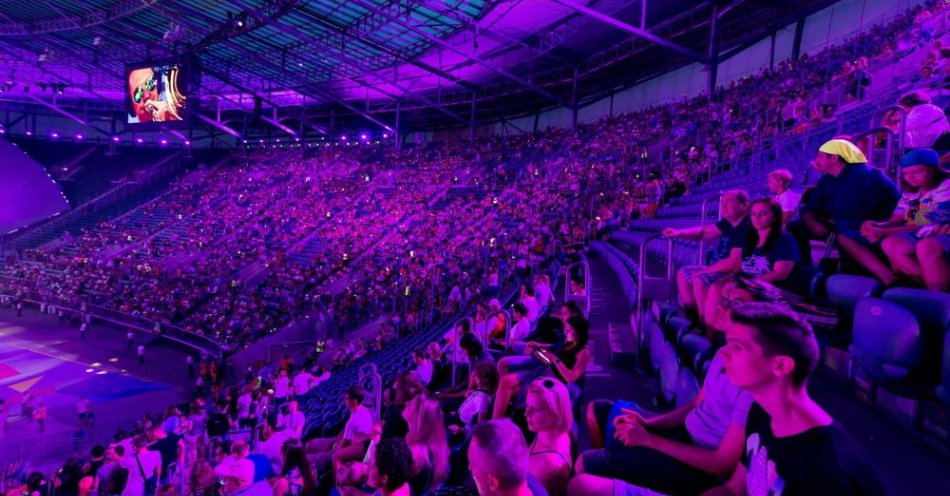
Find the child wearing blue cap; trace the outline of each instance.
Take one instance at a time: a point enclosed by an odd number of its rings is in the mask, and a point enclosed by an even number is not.
[[[940,157],[933,149],[923,148],[910,151],[901,159],[900,168],[902,183],[902,196],[892,218],[885,222],[866,222],[862,227],[862,235],[872,242],[882,241],[882,248],[895,272],[918,282],[928,283],[917,252],[919,240],[931,233],[937,225],[950,223],[950,174],[940,168]]]

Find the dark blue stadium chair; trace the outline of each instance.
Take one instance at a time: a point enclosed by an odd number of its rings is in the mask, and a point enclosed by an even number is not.
[[[677,408],[689,403],[695,399],[700,390],[700,384],[695,373],[687,368],[683,368],[680,372],[677,384],[676,395],[675,399]]]
[[[940,378],[941,364],[944,358],[943,349],[947,333],[950,328],[950,294],[938,293],[926,290],[905,288],[894,288],[885,292],[883,298],[901,305],[916,317],[922,333],[923,361],[924,372],[926,376],[923,380],[939,382]]]
[[[715,349],[705,336],[697,333],[688,333],[682,337],[680,347],[682,356],[684,361],[697,377],[703,377],[706,363],[710,361],[715,351]]]
[[[682,337],[690,331],[692,327],[692,323],[688,318],[676,316],[670,318],[666,326],[664,326],[665,330],[665,335],[670,342],[678,345],[681,341]]]
[[[839,311],[851,314],[858,301],[862,298],[880,295],[883,286],[878,280],[867,277],[843,274],[835,274],[828,278],[825,285],[825,292],[829,305]]]
[[[660,359],[659,374],[660,392],[654,399],[654,403],[658,406],[668,404],[675,400],[678,386],[681,367],[681,363],[677,354],[672,345],[668,341],[662,340],[659,346]]]
[[[855,363],[873,382],[899,394],[913,394],[913,383],[921,372],[923,355],[920,325],[913,313],[897,303],[879,298],[868,297],[860,300],[856,306],[854,318],[852,355]]]

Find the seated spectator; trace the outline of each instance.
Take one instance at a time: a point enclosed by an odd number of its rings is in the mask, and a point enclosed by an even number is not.
[[[412,454],[412,474],[410,485],[413,494],[424,494],[428,491],[439,488],[447,479],[449,471],[449,449],[442,412],[438,401],[430,396],[426,391],[407,403],[402,415],[408,424],[408,432],[405,438]]]
[[[786,169],[777,169],[770,172],[767,177],[767,187],[775,195],[774,197],[781,207],[782,213],[782,224],[785,225],[791,220],[798,211],[801,200],[801,195],[790,189],[791,182],[793,177],[791,172]]]
[[[214,469],[215,473],[222,477],[234,476],[249,483],[253,481],[255,470],[253,462],[247,459],[249,452],[249,447],[247,442],[242,440],[237,440],[230,446],[229,455],[217,464]]]
[[[434,363],[430,360],[427,352],[423,350],[417,350],[413,352],[413,358],[415,365],[415,372],[424,385],[428,385],[432,382],[434,374]]]
[[[719,242],[709,261],[710,265],[706,266],[699,265],[682,267],[677,274],[677,286],[681,303],[687,312],[694,313],[702,320],[705,309],[705,300],[708,287],[726,273],[722,270],[733,264],[727,260],[732,249],[741,247],[747,238],[750,227],[749,212],[749,194],[742,190],[733,190],[722,193],[720,205],[722,219],[716,223],[684,229],[665,228],[662,233],[667,237],[698,241],[719,238]]]
[[[750,278],[762,283],[770,284],[795,292],[803,291],[800,277],[796,277],[796,269],[801,260],[800,252],[793,236],[782,231],[781,222],[781,207],[773,198],[758,199],[752,203],[751,217],[753,226],[743,247],[733,249],[729,259],[733,265],[728,268],[739,277]],[[713,332],[711,321],[722,294],[722,288],[725,280],[721,279],[711,286],[706,301],[706,309],[704,313],[710,320],[705,323],[709,332]]]
[[[891,217],[900,195],[894,183],[881,172],[868,166],[864,154],[848,141],[837,139],[826,142],[821,146],[813,165],[822,175],[803,206],[801,219],[789,223],[787,229],[798,239],[801,255],[806,264],[811,264],[811,253],[810,240],[815,239],[825,240],[832,233],[836,235],[835,242],[845,255],[889,285],[893,280],[892,271],[873,252],[866,239],[860,235],[860,227],[867,220],[883,221]]]
[[[464,430],[469,436],[476,424],[487,420],[491,411],[491,404],[493,396],[498,384],[498,373],[493,362],[487,361],[477,362],[469,379],[468,387],[463,400],[457,410],[457,418],[461,425],[450,421],[448,428],[454,435]],[[449,400],[454,396],[446,395],[437,396]]]
[[[298,401],[290,401],[280,407],[277,424],[278,428],[287,431],[288,435],[299,440],[302,436],[306,421],[305,416],[299,410]]]
[[[282,464],[273,483],[273,496],[312,496],[316,494],[317,484],[315,475],[309,462],[303,445],[298,440],[294,439],[285,443],[282,449]]]
[[[521,431],[510,420],[503,419],[490,421],[477,425],[468,452],[468,456],[473,479],[480,495],[485,496],[546,496],[548,492],[530,476],[530,457],[528,447]]]
[[[374,460],[370,467],[368,481],[369,486],[377,489],[380,496],[410,496],[412,493],[409,485],[409,481],[412,475],[413,464],[412,453],[405,440],[398,438],[384,439],[376,446]]]
[[[499,373],[503,375],[514,371],[534,368],[543,365],[533,355],[537,350],[546,349],[556,354],[563,348],[565,339],[564,330],[564,321],[556,317],[543,317],[538,320],[535,330],[523,340],[512,344],[512,351],[514,355],[501,358],[498,362]],[[573,308],[580,309],[575,302],[570,302]],[[567,310],[568,316],[571,311]]]
[[[362,405],[365,393],[361,387],[355,386],[347,390],[344,396],[344,401],[350,414],[342,432],[334,438],[319,438],[308,441],[306,447],[314,466],[319,470],[323,468],[332,460],[334,466],[350,461],[360,460],[363,456],[373,427],[372,413]]]
[[[535,322],[539,316],[541,305],[535,295],[535,288],[529,284],[524,284],[522,287],[519,302],[525,306],[526,310],[526,316],[529,324]]]
[[[650,416],[633,403],[596,400],[587,406],[587,423],[593,449],[585,452],[578,458],[576,470],[580,475],[572,481],[569,493],[573,495],[600,494],[596,489],[602,487],[612,479],[619,479],[643,489],[673,494],[698,494],[719,484],[722,477],[728,476],[738,462],[744,438],[745,421],[752,399],[750,395],[732,384],[724,368],[724,358],[721,350],[713,357],[700,392],[692,401],[668,413]],[[717,309],[715,325],[725,333],[729,332],[729,312],[732,305],[722,305]],[[740,288],[729,295],[740,301],[747,300],[754,295]]]
[[[573,416],[571,402],[567,388],[560,382],[551,378],[541,378],[530,384],[527,389],[525,416],[528,430],[536,434],[535,440],[529,447],[530,471],[541,483],[550,495],[564,495],[573,469],[570,430],[573,425]]]
[[[579,393],[576,383],[582,380],[591,359],[591,353],[587,346],[589,339],[589,322],[582,317],[575,316],[568,319],[565,325],[565,332],[566,340],[564,348],[557,354],[545,349],[537,350],[536,354],[542,365],[531,369],[508,373],[501,377],[493,411],[493,418],[501,418],[505,416],[512,400],[517,397],[523,385],[528,384],[540,377],[554,377],[566,384],[572,385],[576,391],[571,393],[576,397]]]
[[[780,306],[764,303],[748,303],[737,306],[732,313],[732,325],[723,354],[730,381],[751,394],[755,400],[748,413],[741,459],[728,483],[707,494],[746,494],[754,491],[777,492],[784,494],[849,494],[884,495],[883,487],[859,444],[825,411],[808,395],[807,382],[819,361],[819,348],[811,328],[795,313]]]
[[[538,275],[534,277],[534,283],[535,297],[539,305],[542,309],[553,303],[554,301],[553,291],[550,285],[550,278],[546,275]]]
[[[904,109],[906,113],[904,129],[904,146],[911,149],[918,148],[930,148],[935,146],[944,133],[950,132],[950,125],[943,109],[931,103],[929,96],[923,91],[918,90],[907,93],[899,99],[898,105]],[[941,154],[947,149],[940,149]]]
[[[514,305],[512,310],[512,319],[514,323],[510,330],[510,341],[512,345],[525,339],[531,333],[531,321],[529,315],[529,310],[524,303],[519,302]],[[492,340],[496,348],[507,349],[507,336],[500,336]]]
[[[866,222],[862,227],[862,233],[871,242],[880,242],[885,254],[896,272],[918,282],[924,282],[926,274],[922,270],[916,254],[916,248],[919,238],[917,234],[926,226],[932,226],[940,221],[941,211],[950,207],[950,176],[940,168],[938,155],[931,149],[918,149],[907,153],[901,160],[901,174],[906,187],[892,218],[885,222]]]

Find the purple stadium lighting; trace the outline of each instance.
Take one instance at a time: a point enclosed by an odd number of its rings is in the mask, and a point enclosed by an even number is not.
[[[27,131],[26,134],[27,136],[31,136],[34,134],[30,131]]]
[[[85,137],[81,134],[77,134],[75,137],[76,140],[83,140],[84,138]]]
[[[141,138],[137,138],[135,141],[137,142],[135,143],[141,144],[145,141]]]
[[[187,146],[190,146],[191,144],[191,142],[190,141],[186,141],[183,143]]]
[[[166,139],[161,139],[160,142],[161,145],[166,145],[168,143]]]
[[[51,138],[55,139],[59,138],[59,134],[57,132],[53,132],[52,134],[51,132]]]
[[[389,137],[388,133],[384,133],[383,136],[383,138],[387,138]]]
[[[113,136],[115,137],[112,137],[112,141],[115,142],[119,142],[120,140],[121,139],[117,136]]]
[[[345,135],[341,136],[341,139],[344,141],[348,140],[347,139],[347,137],[348,136]]]
[[[366,140],[367,139],[367,135],[365,134],[361,134],[360,137],[362,140]]]

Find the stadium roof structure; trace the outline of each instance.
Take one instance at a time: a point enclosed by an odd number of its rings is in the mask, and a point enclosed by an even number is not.
[[[123,110],[123,75],[127,64],[189,54],[201,61],[201,120],[217,123],[253,115],[253,122],[285,131],[309,129],[321,131],[363,124],[399,131],[469,126],[532,113],[555,106],[575,109],[643,80],[695,61],[710,64],[830,4],[834,0],[754,1],[626,0],[0,0],[0,100],[10,103],[36,105],[58,113]]]

